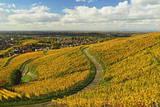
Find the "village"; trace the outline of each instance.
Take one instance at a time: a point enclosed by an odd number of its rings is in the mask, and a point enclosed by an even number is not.
[[[34,37],[12,36],[8,36],[7,38],[3,38],[3,36],[0,37],[0,58],[9,57],[25,53],[30,52],[40,51],[54,49],[58,49],[68,47],[73,47],[82,45],[91,44],[95,43],[100,42],[106,39],[106,38],[93,37],[89,37],[75,36],[70,37],[55,35],[57,36],[51,37]],[[35,43],[31,43],[23,45],[20,43],[25,40],[35,40],[39,41]]]

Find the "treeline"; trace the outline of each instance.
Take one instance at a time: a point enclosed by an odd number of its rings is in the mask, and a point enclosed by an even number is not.
[[[138,32],[79,32],[59,31],[60,32],[56,31],[58,32],[46,31],[4,31],[2,32],[1,30],[0,35],[11,35],[9,36],[13,35],[11,36],[15,35],[28,36],[41,36],[39,37],[43,36],[41,37],[52,36],[96,36],[103,37],[110,36],[117,37],[121,37],[132,36],[130,35],[134,34]]]

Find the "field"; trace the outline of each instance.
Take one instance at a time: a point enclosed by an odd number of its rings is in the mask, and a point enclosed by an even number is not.
[[[13,91],[14,90],[17,92],[26,94],[31,96],[38,95],[38,96],[41,95],[49,93],[67,89],[73,85],[81,81],[85,80],[89,74],[89,63],[85,58],[85,57],[81,52],[79,49],[71,49],[64,51],[49,55],[45,56],[46,57],[39,58],[30,63],[27,67],[29,68],[33,68],[34,67],[37,74],[37,78],[34,81],[27,84],[20,85],[13,87]],[[25,72],[22,78],[24,82],[27,82],[27,79],[34,78],[35,73],[34,72],[33,70],[28,70],[26,67],[24,70]],[[27,72],[26,69],[29,71],[31,72]],[[32,90],[29,89],[33,88],[32,89]]]
[[[11,81],[9,79],[12,72],[20,67],[22,63],[23,63],[29,59],[37,57],[43,55],[43,53],[41,52],[37,52],[35,53],[29,53],[18,56],[11,60],[9,65],[5,67],[1,67],[0,70],[1,75],[0,76],[0,81],[5,81],[3,82],[8,83]]]
[[[155,106],[159,104],[160,98],[159,94],[160,82],[159,83],[160,75],[159,69],[160,59],[159,53],[160,51],[160,33],[151,33],[149,34],[139,35],[132,37],[128,38],[116,39],[106,42],[100,44],[90,45],[89,48],[91,53],[95,55],[97,59],[103,65],[104,71],[100,81],[98,85],[93,88],[86,90],[75,95],[64,98],[57,101],[53,100],[53,102],[56,102],[60,104],[65,104],[73,107],[77,105],[82,106],[96,107],[101,106],[127,106]]]
[[[0,69],[2,67],[7,63],[8,59],[11,59],[9,58],[2,58],[4,59],[0,59]]]
[[[60,105],[72,107],[105,107],[109,106],[118,107],[122,106],[131,107],[140,107],[157,106],[160,102],[160,91],[159,93],[160,83],[159,81],[160,77],[160,33],[146,33],[148,34],[135,35],[128,37],[118,38],[100,43],[94,44],[75,47],[65,48],[54,50],[34,52],[27,53],[12,57],[0,59],[0,81],[1,85],[0,92],[0,106],[3,105],[15,104],[14,101],[19,101],[18,105],[28,104],[32,104],[40,102],[44,102],[52,100],[51,104],[56,106]],[[18,80],[14,78],[18,78]]]
[[[21,98],[21,95],[7,90],[5,89],[0,89],[0,101],[11,99],[17,98]]]
[[[15,57],[10,60],[9,61],[8,65],[4,67],[5,66],[1,67],[1,71],[0,80],[4,83],[0,85],[9,89],[8,92],[17,94],[21,96],[21,98],[18,97],[19,100],[24,104],[26,104],[26,99],[33,99],[31,100],[41,99],[42,101],[47,99],[63,97],[65,95],[73,94],[74,93],[80,90],[86,86],[91,82],[94,77],[94,76],[90,71],[90,62],[83,53],[83,49],[80,47],[77,47],[73,48],[66,48],[58,50],[53,50],[43,53],[45,52],[35,52],[23,54]],[[18,100],[17,99],[17,95],[13,97],[8,97],[8,101],[9,99],[13,105],[14,100]],[[4,106],[8,104],[9,103],[3,103],[4,101],[7,102],[7,99],[2,98],[0,105]],[[0,62],[4,63],[5,59],[4,59]],[[5,96],[2,92],[0,96]],[[4,90],[3,87],[2,90]]]

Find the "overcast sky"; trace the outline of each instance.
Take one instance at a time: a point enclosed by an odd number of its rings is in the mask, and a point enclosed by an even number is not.
[[[95,31],[160,31],[160,0],[104,0],[0,0],[0,30],[66,30]]]

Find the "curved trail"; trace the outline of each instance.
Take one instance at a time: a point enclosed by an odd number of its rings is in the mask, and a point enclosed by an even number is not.
[[[77,93],[84,91],[88,89],[92,89],[93,88],[97,85],[98,85],[101,79],[103,71],[102,65],[98,62],[94,56],[89,53],[88,48],[87,48],[83,50],[83,52],[86,56],[91,62],[92,63],[93,63],[96,69],[96,74],[94,80],[86,87],[82,90]],[[64,107],[62,106],[66,107],[63,105],[55,105],[54,102],[47,102],[45,103],[35,104],[31,105],[19,106],[22,107]],[[90,71],[93,72],[95,71]]]
[[[100,82],[102,76],[103,70],[102,65],[98,62],[94,56],[89,53],[88,48],[86,49],[84,49],[83,53],[84,51],[84,53],[88,58],[94,65],[96,69],[96,74],[94,80],[91,82],[93,83],[91,83],[86,87],[85,88],[85,89],[92,88]],[[91,72],[93,72],[92,70]]]

